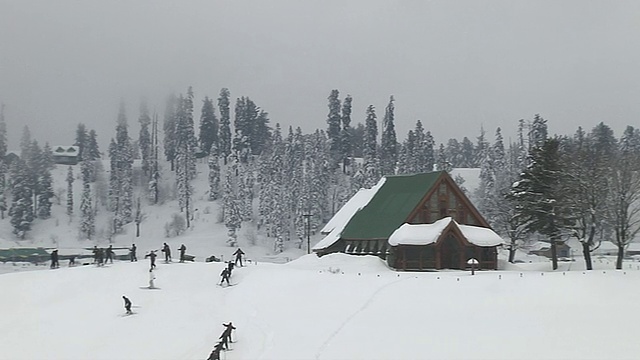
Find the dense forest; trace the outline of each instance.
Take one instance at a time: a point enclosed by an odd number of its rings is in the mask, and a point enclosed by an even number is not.
[[[81,204],[74,204],[71,185],[75,179],[72,166],[68,168],[67,213],[71,217],[77,210],[80,220],[79,233],[82,238],[110,237],[121,232],[125,224],[142,222],[141,205],[152,206],[176,199],[182,212],[171,221],[174,236],[189,228],[193,212],[194,181],[197,161],[208,163],[208,200],[221,204],[221,219],[229,231],[228,245],[235,246],[238,229],[246,222],[252,222],[262,234],[272,240],[274,251],[279,252],[288,247],[302,247],[307,224],[313,233],[317,232],[358,189],[372,187],[384,176],[433,171],[450,171],[454,168],[480,168],[480,185],[470,197],[495,230],[506,240],[511,262],[517,248],[533,240],[550,241],[553,253],[558,243],[574,237],[581,242],[587,267],[591,268],[590,254],[604,240],[610,240],[619,247],[617,268],[621,268],[623,251],[640,229],[640,131],[629,125],[617,139],[611,128],[602,122],[589,130],[578,128],[572,135],[549,135],[545,118],[536,114],[533,118],[514,121],[517,131],[516,141],[505,143],[500,128],[496,128],[492,139],[481,127],[477,138],[452,139],[437,145],[432,134],[418,119],[414,128],[401,138],[396,134],[394,96],[390,97],[379,117],[375,106],[370,104],[362,115],[352,112],[352,97],[333,89],[328,96],[327,127],[304,134],[300,127],[284,129],[277,123],[272,125],[268,113],[247,96],[236,97],[234,105],[229,89],[223,88],[216,99],[204,97],[198,123],[195,118],[193,89],[189,88],[186,93],[168,97],[161,121],[142,101],[138,115],[139,135],[130,134],[125,105],[120,106],[113,137],[105,154],[99,150],[96,132],[78,123],[74,145],[80,149]],[[24,239],[33,222],[50,216],[52,201],[63,196],[52,189],[51,171],[55,165],[49,144],[41,146],[24,127],[18,158],[8,156],[6,123],[3,108],[0,112],[0,216],[9,216],[17,238]],[[109,232],[97,235],[95,220],[99,210],[109,212]],[[105,180],[102,159],[109,160],[109,177]],[[134,169],[134,160],[139,160],[141,177]],[[464,188],[464,179],[457,177],[455,181]],[[557,268],[557,259],[554,255],[553,266]],[[174,175],[163,176],[163,170]]]

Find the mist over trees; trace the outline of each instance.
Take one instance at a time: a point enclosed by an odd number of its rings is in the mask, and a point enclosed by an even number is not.
[[[470,198],[495,230],[505,239],[510,261],[514,261],[516,251],[538,240],[549,242],[553,255],[553,269],[557,267],[556,247],[572,238],[580,241],[588,269],[592,269],[591,254],[605,240],[611,240],[619,249],[617,268],[621,267],[625,249],[640,229],[640,131],[630,125],[618,139],[604,122],[588,130],[579,127],[573,135],[549,134],[547,121],[539,114],[512,122],[518,133],[514,141],[505,142],[502,129],[479,129],[477,138],[455,138],[436,144],[428,121],[415,120],[415,126],[401,137],[396,132],[396,104],[393,94],[383,106],[383,115],[378,116],[375,104],[353,109],[353,97],[336,89],[329,91],[327,99],[326,127],[305,133],[299,127],[282,129],[278,122],[272,122],[267,111],[248,96],[232,96],[229,89],[223,87],[216,98],[205,95],[196,116],[193,90],[190,86],[184,94],[171,94],[166,101],[163,114],[150,113],[146,100],[140,103],[138,121],[140,129],[135,142],[130,137],[124,103],[120,107],[108,151],[109,173],[105,209],[111,214],[106,235],[96,228],[102,167],[96,132],[78,123],[73,144],[79,148],[81,167],[77,174],[69,166],[66,212],[69,217],[79,216],[79,236],[88,239],[121,233],[124,225],[136,220],[141,207],[177,200],[180,210],[167,225],[167,233],[176,235],[188,230],[195,211],[193,181],[200,175],[209,183],[205,198],[220,205],[220,221],[228,228],[228,244],[235,247],[238,231],[246,222],[255,225],[259,235],[271,243],[274,253],[293,247],[306,250],[307,227],[314,234],[361,188],[372,187],[384,176],[463,168],[480,168],[479,185]],[[51,183],[52,151],[48,143],[42,148],[25,127],[20,143],[20,157],[10,162],[7,153],[6,119],[2,108],[0,114],[0,216],[8,212],[17,238],[26,238],[32,223],[50,217],[54,193]],[[82,176],[81,204],[73,204],[73,185],[76,175]],[[197,161],[204,164],[205,174],[196,173]],[[136,156],[140,163],[134,166]]]

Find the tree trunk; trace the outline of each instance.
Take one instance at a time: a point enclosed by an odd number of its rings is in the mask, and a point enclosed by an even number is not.
[[[556,241],[557,240],[553,239],[551,241],[551,246],[552,264],[552,268],[553,270],[557,270],[558,268],[558,263],[557,252]]]
[[[616,263],[616,268],[617,270],[621,270],[622,269],[622,265],[624,253],[624,248],[623,244],[622,246],[618,244],[618,251]]]
[[[587,270],[592,270],[592,263],[590,253],[590,246],[588,242],[581,242],[583,250],[583,254],[585,261]]]
[[[140,223],[136,223],[136,237],[139,237],[140,235]]]
[[[512,242],[509,247],[509,257],[508,259],[509,263],[514,263],[515,253],[516,251],[515,242],[512,241]]]

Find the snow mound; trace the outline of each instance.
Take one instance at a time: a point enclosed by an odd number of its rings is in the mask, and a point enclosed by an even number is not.
[[[351,255],[340,253],[335,253],[319,257],[313,254],[303,256],[285,265],[289,267],[302,270],[316,270],[339,269],[343,271],[373,272],[390,271],[383,260],[376,256],[366,255],[365,256]]]

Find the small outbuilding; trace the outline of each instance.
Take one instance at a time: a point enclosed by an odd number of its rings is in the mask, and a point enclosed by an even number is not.
[[[70,165],[76,165],[80,160],[80,148],[77,146],[65,146],[59,145],[53,147],[52,152],[53,161],[57,164]]]

